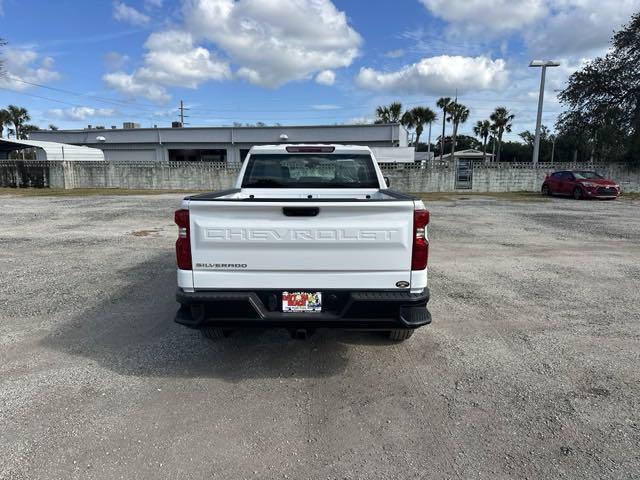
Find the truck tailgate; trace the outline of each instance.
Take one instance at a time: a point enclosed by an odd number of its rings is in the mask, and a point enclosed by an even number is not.
[[[226,202],[191,201],[189,206],[194,289],[396,289],[396,282],[411,282],[411,258],[413,227],[413,200],[382,202],[374,201],[298,202],[294,201]]]

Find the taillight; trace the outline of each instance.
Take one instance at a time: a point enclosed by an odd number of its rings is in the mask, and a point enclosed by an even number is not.
[[[426,210],[414,210],[414,232],[412,254],[412,270],[422,270],[426,269],[428,260],[428,250],[429,244],[426,235],[426,227],[429,222],[429,212]]]
[[[189,210],[182,209],[176,211],[174,216],[178,229],[178,238],[176,242],[176,255],[178,268],[182,270],[192,270],[192,263],[190,243],[190,229]]]

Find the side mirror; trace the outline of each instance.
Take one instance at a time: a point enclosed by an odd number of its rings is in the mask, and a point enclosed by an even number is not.
[[[389,187],[391,186],[391,183],[389,177],[385,177],[387,176],[383,177],[385,182],[388,188]]]

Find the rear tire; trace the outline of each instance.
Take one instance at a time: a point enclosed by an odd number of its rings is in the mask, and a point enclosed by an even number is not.
[[[202,327],[201,332],[204,337],[210,340],[215,340],[230,336],[230,330],[227,330],[220,327]]]
[[[583,197],[582,189],[580,187],[576,187],[573,191],[573,198],[576,200],[581,200]]]
[[[402,341],[406,340],[412,336],[415,330],[411,329],[394,329],[389,332],[389,339],[393,341]]]
[[[545,196],[551,196],[551,191],[548,185],[544,183],[541,189],[541,194]]]

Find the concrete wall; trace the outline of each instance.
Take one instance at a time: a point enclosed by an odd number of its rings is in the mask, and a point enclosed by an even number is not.
[[[613,164],[607,165],[577,164],[557,164],[553,165],[543,164],[535,168],[530,164],[519,164],[507,163],[483,165],[480,161],[474,165],[472,189],[456,189],[456,168],[448,163],[429,168],[418,166],[391,166],[381,165],[385,176],[391,180],[391,188],[407,192],[451,192],[455,191],[486,192],[500,192],[539,191],[547,173],[557,170],[568,169],[576,169],[595,170],[606,177],[616,180],[625,192],[640,192],[640,170],[631,170],[625,166]]]
[[[0,160],[0,186],[39,186],[55,188],[119,188],[142,189],[215,190],[233,187],[239,168],[223,164],[206,163],[150,162],[40,162]],[[546,174],[551,171],[561,169],[595,169],[604,175],[619,182],[625,192],[640,192],[640,170],[631,170],[621,165],[589,165],[571,164],[543,165],[533,168],[531,164],[502,164],[484,165],[480,163],[474,166],[472,189],[457,191],[486,192],[538,191]],[[438,164],[426,168],[419,165],[381,165],[385,176],[389,178],[393,189],[408,192],[456,192],[456,170],[452,164]]]

